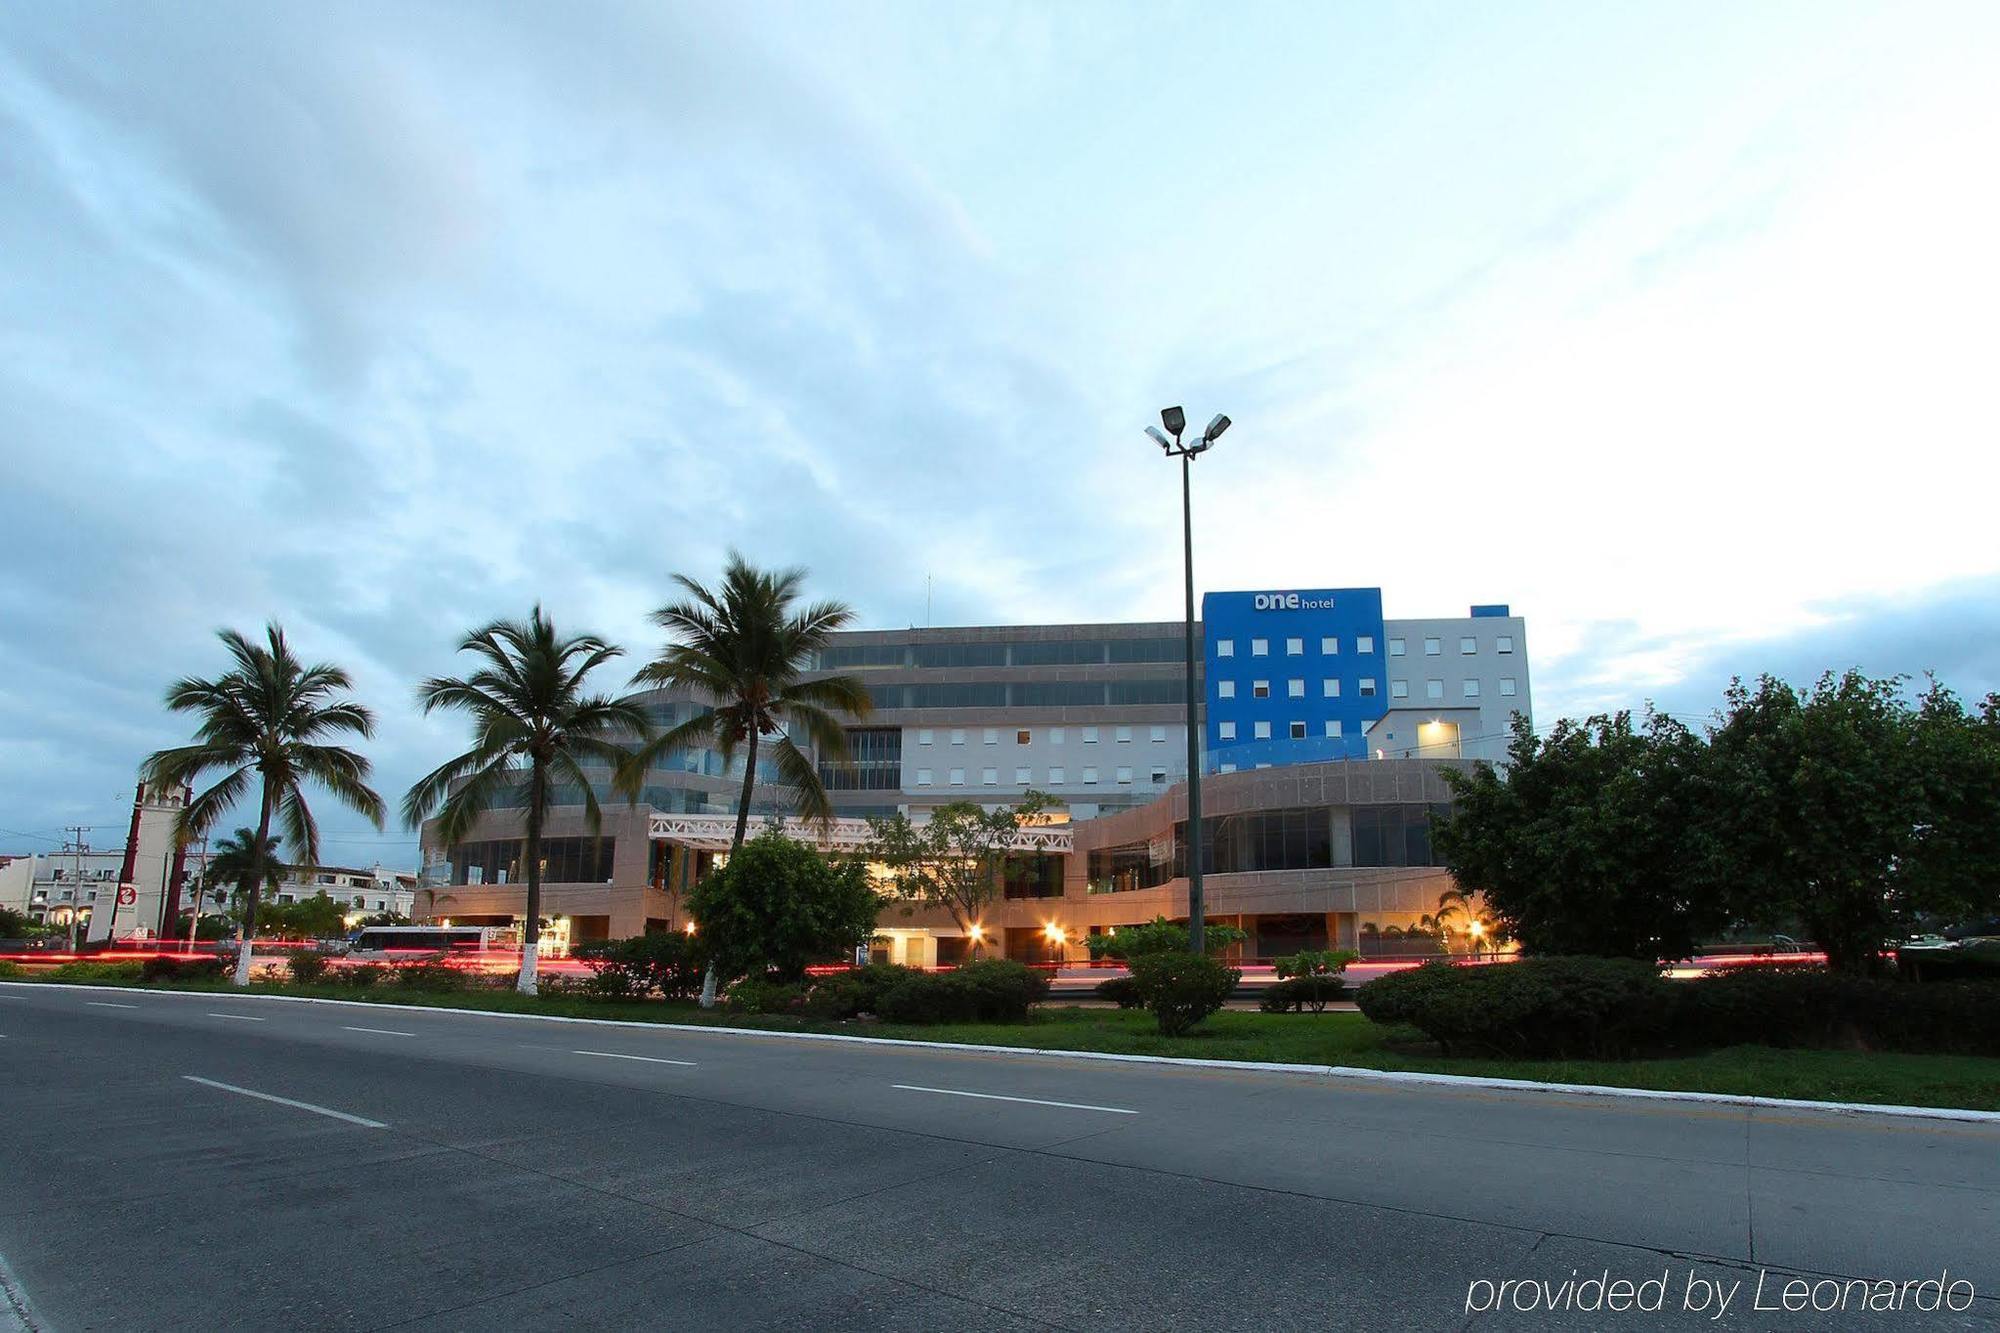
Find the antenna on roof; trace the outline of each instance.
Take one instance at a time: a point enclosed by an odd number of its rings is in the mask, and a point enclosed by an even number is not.
[[[932,624],[932,576],[927,572],[926,581],[926,616],[925,627],[929,628]]]

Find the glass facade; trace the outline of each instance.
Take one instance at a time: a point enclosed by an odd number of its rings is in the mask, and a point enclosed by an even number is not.
[[[1184,701],[1185,689],[1182,679],[1171,679],[1098,682],[934,682],[867,686],[872,704],[878,710],[942,708],[1085,707],[1173,704]]]
[[[613,837],[561,837],[544,839],[541,845],[542,877],[543,883],[601,883],[611,881],[615,841]],[[452,883],[461,884],[525,883],[522,862],[524,839],[502,839],[461,843],[451,850]]]
[[[1204,819],[1203,869],[1205,874],[1354,867],[1437,866],[1430,838],[1431,821],[1448,812],[1448,805],[1407,804],[1286,808]],[[1186,823],[1176,823],[1171,846],[1164,838],[1089,851],[1086,876],[1092,894],[1157,887],[1186,874]],[[1342,856],[1335,830],[1344,822],[1351,831],[1347,856]]]
[[[818,766],[821,783],[830,791],[877,790],[899,790],[901,785],[901,730],[896,728],[867,728],[847,730],[848,756],[844,761],[832,762],[822,760]]]

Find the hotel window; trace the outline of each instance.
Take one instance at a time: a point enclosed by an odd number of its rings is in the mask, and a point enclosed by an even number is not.
[[[949,785],[955,787],[961,787],[965,785],[965,770],[961,768],[954,768],[949,771],[948,777]]]
[[[950,743],[953,745],[963,745],[966,741],[966,732],[962,729],[952,729],[950,733]]]
[[[1265,740],[1271,738],[1271,724],[1267,721],[1255,721],[1253,725],[1253,739]]]
[[[1014,775],[1014,785],[1025,786],[1031,784],[1031,770],[1024,767],[1016,767]]]
[[[983,732],[983,743],[989,745],[994,745],[998,743],[999,739],[999,731],[995,728],[986,728]]]
[[[1406,642],[1404,638],[1391,636],[1388,640],[1388,652],[1390,656],[1403,656],[1406,652]]]
[[[1031,743],[1032,737],[1032,733],[1030,729],[1019,729],[1016,733],[1016,743],[1020,745],[1027,745]]]
[[[1094,767],[1085,767],[1082,771],[1082,781],[1084,785],[1096,785],[1098,781],[1098,770]]]
[[[1322,682],[1322,698],[1340,698],[1340,681],[1335,678],[1324,678]]]
[[[924,768],[916,770],[915,782],[918,787],[928,787],[933,785],[933,774],[931,769]]]
[[[1303,679],[1291,679],[1287,681],[1288,689],[1288,697],[1295,698],[1303,698],[1305,694],[1305,683]]]
[[[1391,697],[1397,699],[1406,699],[1408,695],[1408,683],[1404,680],[1391,680]]]
[[[933,742],[933,733],[932,729],[926,728],[918,729],[918,734],[917,738],[920,745],[931,745]]]
[[[1234,657],[1234,645],[1233,640],[1223,639],[1216,641],[1216,656],[1221,657]]]
[[[1269,644],[1267,639],[1254,637],[1251,641],[1251,655],[1255,657],[1268,656]]]
[[[1234,740],[1237,736],[1237,730],[1236,723],[1232,721],[1223,721],[1218,723],[1218,740]]]
[[[1480,682],[1476,679],[1468,679],[1463,682],[1463,695],[1467,698],[1476,698],[1480,696]]]
[[[1270,694],[1270,685],[1268,680],[1255,680],[1253,684],[1253,698],[1268,698]]]
[[[1082,741],[1087,744],[1095,744],[1099,741],[1098,728],[1093,726],[1082,727]]]
[[[1060,727],[1050,728],[1049,735],[1049,742],[1052,744],[1063,744],[1065,737],[1065,729]]]
[[[1373,636],[1358,636],[1356,652],[1360,654],[1372,654],[1375,650],[1375,644]]]
[[[982,770],[982,784],[988,786],[998,785],[998,769],[989,767]]]
[[[1426,681],[1426,698],[1432,700],[1441,700],[1443,696],[1443,682],[1439,679],[1432,679]]]
[[[1375,678],[1362,678],[1358,683],[1358,693],[1360,697],[1367,698],[1375,697],[1377,690]]]
[[[1153,768],[1150,773],[1150,783],[1156,786],[1165,785],[1168,779],[1167,770],[1163,768]]]
[[[1156,725],[1150,728],[1150,738],[1152,743],[1158,744],[1167,742],[1167,727],[1160,725]]]
[[[1427,656],[1438,656],[1441,652],[1441,639],[1434,637],[1425,637],[1424,642],[1424,651]]]
[[[1120,766],[1115,770],[1116,782],[1123,785],[1130,785],[1133,781],[1133,769],[1128,766]]]
[[[1339,738],[1342,734],[1342,722],[1338,720],[1327,720],[1324,724],[1324,735],[1329,738]]]
[[[1513,640],[1511,636],[1497,636],[1495,643],[1495,649],[1497,653],[1510,654],[1514,652]]]
[[[1320,649],[1323,655],[1338,655],[1339,650],[1337,637],[1328,636],[1321,639],[1320,644]]]
[[[1517,690],[1517,683],[1515,678],[1509,677],[1502,677],[1499,682],[1499,694],[1504,697],[1515,697]]]
[[[1231,680],[1223,680],[1218,682],[1218,698],[1235,698],[1235,682]]]
[[[1132,731],[1130,726],[1121,725],[1115,728],[1115,743],[1130,743],[1132,739]]]
[[[1303,655],[1303,638],[1289,637],[1286,641],[1286,649],[1287,655]]]
[[[1064,784],[1065,779],[1065,772],[1063,766],[1052,766],[1048,771],[1048,781],[1053,786]]]
[[[1460,651],[1462,655],[1475,655],[1477,651],[1477,638],[1468,636],[1460,638]]]
[[[1289,725],[1290,738],[1296,740],[1305,739],[1307,734],[1307,724],[1303,721],[1292,721]]]

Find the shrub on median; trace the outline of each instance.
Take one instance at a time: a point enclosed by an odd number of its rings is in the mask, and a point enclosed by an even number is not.
[[[1132,977],[1114,977],[1099,983],[1094,989],[1094,993],[1101,999],[1114,1003],[1121,1010],[1145,1008],[1145,1001]]]
[[[1162,1035],[1180,1037],[1221,1008],[1240,982],[1240,970],[1226,966],[1211,956],[1175,951],[1142,954],[1129,962],[1135,991],[1154,1015]]]
[[[104,963],[78,961],[59,965],[44,974],[45,979],[54,981],[131,983],[142,980],[142,964],[138,962]]]
[[[181,957],[163,956],[146,960],[141,966],[140,979],[151,982],[211,981],[221,979],[227,971],[225,961],[218,957]]]
[[[1655,966],[1629,959],[1549,957],[1491,966],[1461,967],[1438,961],[1373,981],[1356,994],[1360,1010],[1374,1022],[1415,1026],[1451,1054],[1488,1054],[1537,1058],[1621,1058],[1658,1048],[1669,1038],[1675,1019],[1676,997]]]
[[[475,988],[479,980],[473,974],[447,965],[440,961],[422,961],[399,966],[392,972],[396,986],[415,992],[448,994],[464,992]]]
[[[964,1022],[1013,1023],[1027,1021],[1031,1008],[1046,997],[1051,982],[1046,974],[1013,960],[988,959],[967,963],[947,972],[933,973],[904,969],[906,975],[886,986],[880,995],[876,1011],[886,1021],[917,1024]]]
[[[680,933],[660,931],[618,940],[589,941],[576,947],[572,954],[587,966],[592,974],[585,988],[590,995],[610,999],[640,999],[658,993],[669,999],[686,999],[700,992],[706,961],[698,940]]]
[[[319,983],[325,976],[330,962],[326,955],[312,950],[295,950],[286,955],[285,964],[290,981],[295,984],[310,985]]]
[[[1328,1003],[1342,998],[1346,991],[1343,973],[1346,967],[1359,959],[1359,954],[1345,950],[1307,950],[1275,960],[1275,971],[1280,980],[1261,996],[1260,1007],[1267,1012],[1323,1012]]]
[[[1915,982],[1848,975],[1800,965],[1768,965],[1735,968],[1690,982],[1678,997],[1677,1036],[1687,1045],[1763,1044],[1778,1047],[1851,1048],[2000,1056],[2000,981]]]
[[[374,987],[390,970],[380,963],[362,963],[343,967],[336,974],[336,979],[342,984],[359,989]]]
[[[26,975],[24,970],[19,965],[9,961],[0,960],[0,979],[15,979]]]
[[[733,1013],[765,1015],[791,1013],[802,1008],[806,988],[801,984],[780,982],[761,977],[751,977],[740,980],[730,987],[724,1001],[725,1009]]]

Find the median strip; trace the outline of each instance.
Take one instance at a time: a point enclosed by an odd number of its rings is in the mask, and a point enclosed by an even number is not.
[[[330,1118],[368,1128],[385,1129],[389,1127],[386,1123],[313,1104],[257,1091],[194,1075],[182,1075],[185,1080],[208,1087],[321,1115]]]
[[[572,1054],[663,1064],[687,1067],[696,1067],[696,1062],[638,1055],[608,1052],[583,1050],[572,1050]]]
[[[892,1085],[895,1089],[988,1100],[1129,1115],[1139,1114],[1137,1110],[1096,1105],[1075,1103],[911,1085]]]

